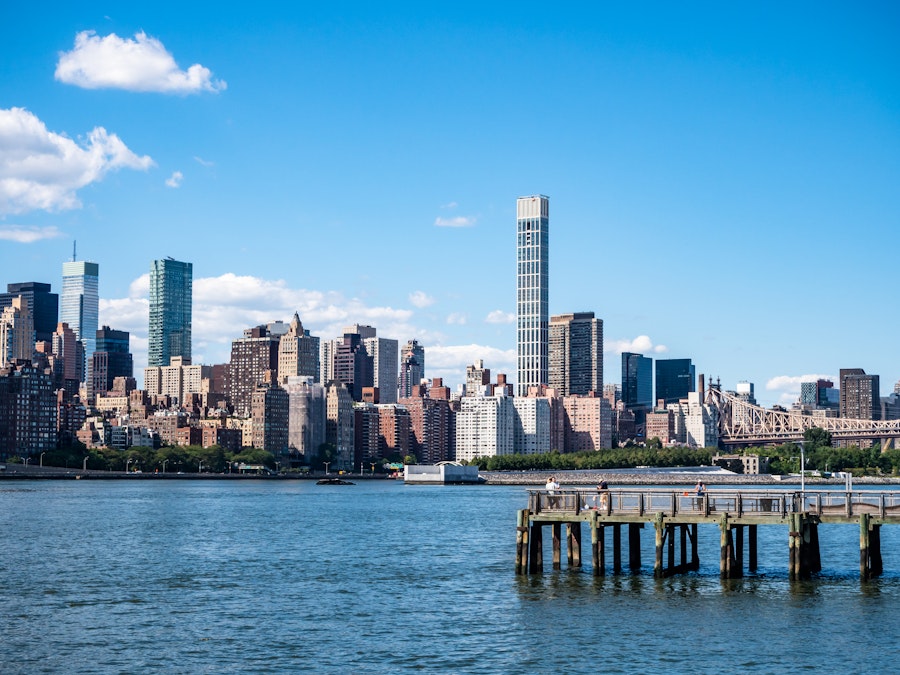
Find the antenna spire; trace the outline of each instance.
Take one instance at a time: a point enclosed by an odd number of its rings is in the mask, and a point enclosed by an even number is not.
[[[77,240],[73,240],[73,254],[72,261],[75,262],[76,260],[76,254]]]

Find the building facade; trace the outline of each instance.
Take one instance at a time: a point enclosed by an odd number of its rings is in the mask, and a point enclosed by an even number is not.
[[[540,195],[517,198],[517,393],[521,396],[527,395],[528,388],[548,384],[549,370],[549,197]]]
[[[549,329],[549,385],[559,396],[586,395],[592,391],[600,393],[603,385],[603,321],[595,318],[593,311],[569,314],[557,315],[550,318]]]
[[[414,339],[409,341],[401,350],[400,361],[399,388],[398,399],[404,399],[412,396],[413,387],[420,384],[425,377],[425,349]]]
[[[881,409],[880,402],[880,375],[867,375],[862,368],[840,369],[840,417],[865,420],[876,420],[880,418]]]
[[[62,268],[63,277],[60,301],[59,321],[67,324],[74,332],[77,339],[83,344],[83,362],[78,366],[79,380],[86,381],[86,364],[90,362],[96,343],[96,333],[98,329],[99,303],[99,264],[82,261],[64,262]]]
[[[0,311],[12,304],[13,298],[22,296],[31,313],[34,323],[35,341],[51,341],[53,333],[57,326],[59,313],[59,297],[57,293],[52,293],[50,284],[35,282],[23,282],[7,284],[7,292],[0,294]]]
[[[641,409],[648,410],[652,405],[652,374],[653,360],[638,353],[622,352],[622,385],[621,390],[623,402],[628,409]]]
[[[172,357],[181,357],[190,362],[191,356],[192,324],[192,263],[177,261],[171,258],[152,261],[150,272],[148,349],[148,366],[168,366]]]
[[[677,402],[682,399],[686,399],[689,392],[695,391],[696,371],[691,359],[656,359],[655,366],[656,386],[655,402],[663,401],[663,405]]]
[[[96,334],[96,348],[92,357],[91,378],[88,394],[91,399],[98,394],[104,394],[113,388],[113,382],[118,377],[133,378],[133,358],[130,352],[130,334],[126,331],[114,330],[107,326],[103,326]]]
[[[289,377],[312,377],[314,382],[320,382],[320,370],[319,363],[320,341],[318,337],[311,336],[308,330],[304,330],[298,314],[295,313],[285,334],[281,336],[279,341],[278,364],[279,381],[282,385],[288,382]]]

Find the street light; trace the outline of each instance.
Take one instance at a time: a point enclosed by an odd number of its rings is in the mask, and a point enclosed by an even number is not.
[[[27,467],[29,459],[30,459],[29,457],[25,457],[24,460],[24,467]]]
[[[167,472],[166,471],[166,466],[168,461],[170,461],[169,459],[165,459],[164,461],[163,459],[163,473]]]
[[[86,471],[87,469],[87,464],[89,457],[90,456],[85,456],[83,462],[83,471]]]
[[[331,462],[324,462],[325,472],[326,477],[328,474],[328,466],[329,466]]]
[[[126,462],[125,472],[128,473],[130,464],[133,460],[134,461],[132,458],[128,458]]]
[[[40,466],[42,469],[43,465],[43,457],[46,452],[41,452],[40,455]]]
[[[199,460],[198,467],[198,473],[202,473],[202,460]]]

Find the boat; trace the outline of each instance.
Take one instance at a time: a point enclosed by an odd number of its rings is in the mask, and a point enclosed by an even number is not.
[[[355,483],[339,478],[324,478],[317,481],[316,485],[355,485]]]

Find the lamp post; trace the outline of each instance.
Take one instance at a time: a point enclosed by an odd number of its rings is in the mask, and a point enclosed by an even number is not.
[[[198,467],[198,473],[202,473],[202,460],[199,460]]]
[[[87,464],[89,457],[90,456],[85,456],[83,462],[83,471],[86,471],[87,469]]]
[[[128,458],[126,462],[125,470],[126,474],[128,473],[130,464],[134,460],[130,458]]]
[[[326,477],[328,474],[328,468],[330,464],[330,462],[324,462],[325,472]]]
[[[24,467],[27,467],[29,459],[30,459],[29,457],[25,457],[24,460]]]
[[[370,463],[371,471],[372,474],[374,474],[374,471],[375,463]]]
[[[169,459],[165,459],[164,461],[163,459],[163,473],[167,472],[166,471],[166,466]]]
[[[41,452],[40,455],[40,466],[42,469],[43,465],[43,458],[44,454],[46,454],[45,452]]]

